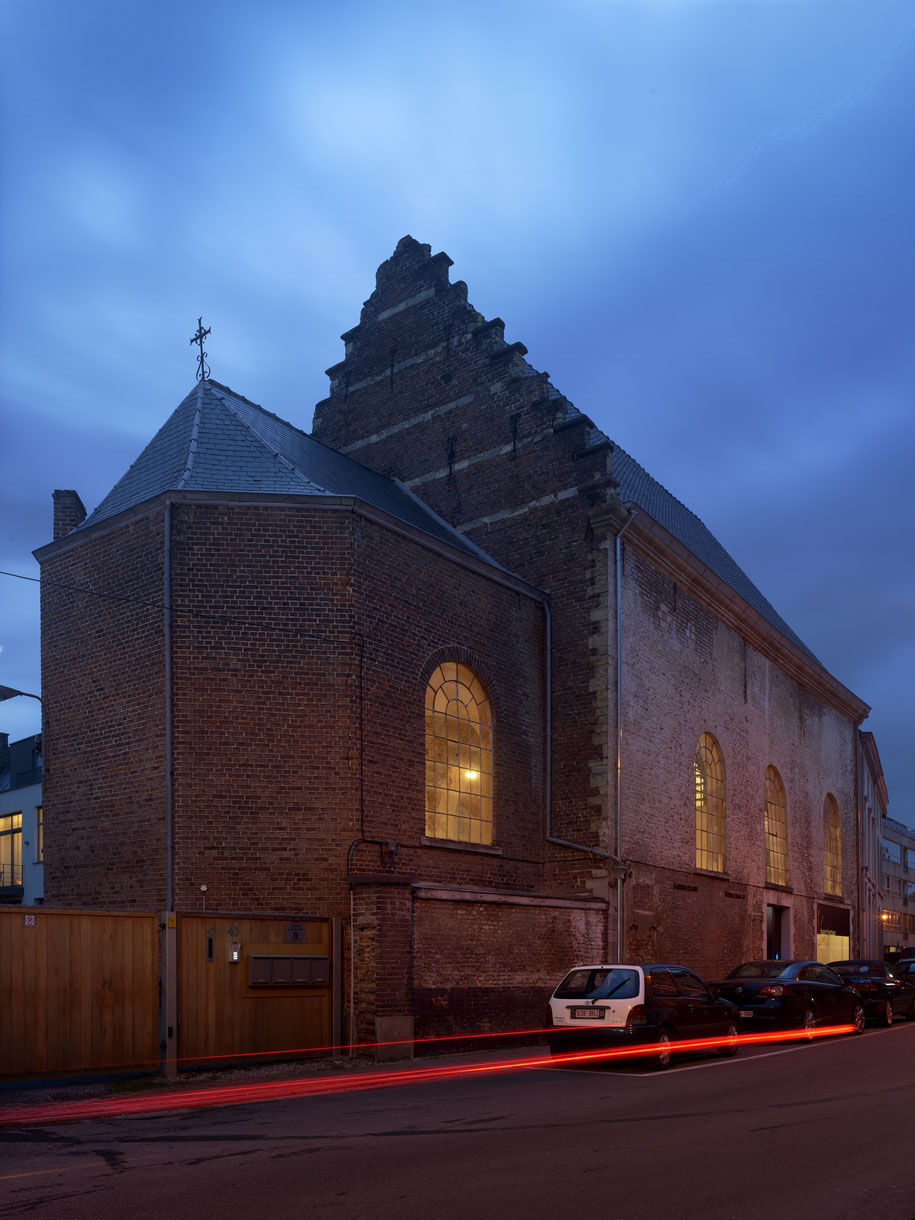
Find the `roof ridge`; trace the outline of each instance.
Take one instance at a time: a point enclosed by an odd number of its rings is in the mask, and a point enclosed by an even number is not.
[[[213,389],[213,393],[223,404],[230,413],[271,456],[277,460],[291,472],[303,480],[311,487],[324,494],[331,494],[327,488],[319,485],[287,457],[272,446],[238,413],[220,390]],[[236,395],[225,387],[219,386],[231,396],[238,398],[248,406],[253,407],[284,426],[295,431],[301,432],[292,425],[255,403]],[[306,436],[306,432],[300,434]]]
[[[197,384],[195,410],[188,447],[188,453],[184,470],[178,481],[177,489],[181,490],[185,487],[190,478],[196,455],[201,415],[203,391],[203,380]]]

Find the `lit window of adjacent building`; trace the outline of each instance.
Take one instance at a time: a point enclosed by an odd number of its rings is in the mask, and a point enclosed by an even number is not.
[[[842,866],[840,821],[837,803],[831,794],[827,794],[824,805],[823,816],[824,838],[824,891],[829,894],[838,895],[842,894]]]
[[[492,807],[493,739],[490,703],[477,676],[466,666],[452,661],[438,666],[429,680],[425,698],[426,836],[484,845],[492,845],[493,814]]]
[[[0,886],[22,886],[22,816],[21,811],[0,817]]]
[[[789,882],[787,821],[786,799],[784,786],[778,771],[770,765],[765,772],[765,832],[766,854],[766,878],[767,884],[787,886]]]
[[[723,757],[718,743],[711,734],[703,733],[697,745],[694,761],[694,792],[696,812],[696,868],[724,873],[726,858],[726,821],[725,776]]]

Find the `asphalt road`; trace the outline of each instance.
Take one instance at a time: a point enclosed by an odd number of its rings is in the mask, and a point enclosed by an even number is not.
[[[386,1088],[136,1117],[95,1119],[0,1131],[0,1215],[59,1220],[181,1220],[306,1217],[378,1220],[540,1220],[591,1220],[915,1220],[915,1022],[790,1047],[754,1048],[733,1059],[695,1058],[661,1073],[633,1066],[595,1071],[543,1069],[424,1082]]]

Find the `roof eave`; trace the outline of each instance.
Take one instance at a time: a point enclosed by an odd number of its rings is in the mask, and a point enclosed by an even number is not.
[[[358,497],[326,494],[289,494],[213,491],[183,491],[169,490],[87,527],[81,527],[33,551],[34,558],[40,563],[69,549],[87,539],[99,537],[135,520],[150,516],[164,509],[164,503],[236,505],[278,505],[352,511],[445,557],[540,602],[548,602],[549,594],[485,557],[484,553],[472,553],[416,527]]]

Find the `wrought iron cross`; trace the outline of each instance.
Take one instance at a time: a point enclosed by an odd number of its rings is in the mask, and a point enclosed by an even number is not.
[[[199,347],[199,354],[197,358],[198,370],[196,375],[198,380],[205,380],[209,376],[210,370],[205,361],[207,354],[204,350],[203,344],[205,337],[211,333],[211,328],[202,328],[202,317],[198,317],[198,328],[196,333],[190,340],[190,346],[196,343]]]

